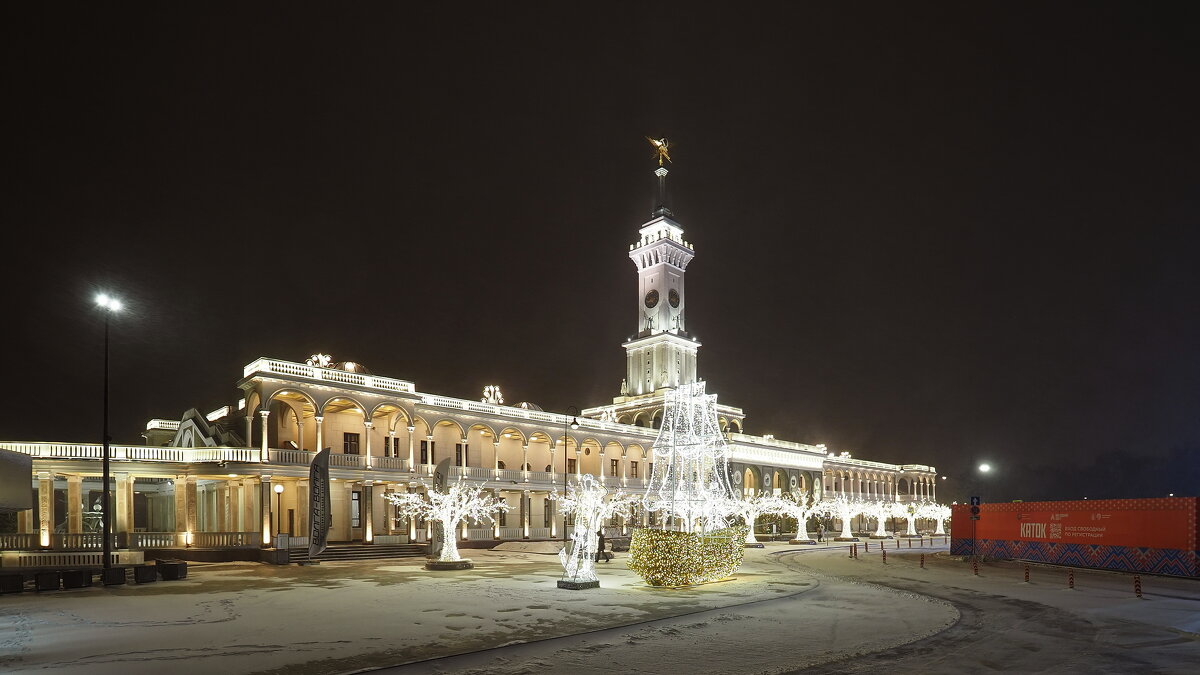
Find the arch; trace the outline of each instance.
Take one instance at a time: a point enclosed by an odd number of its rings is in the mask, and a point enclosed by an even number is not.
[[[408,412],[397,401],[383,401],[370,410],[370,417],[372,420],[377,418],[386,416],[388,420],[385,431],[396,431],[399,422],[403,419],[406,423],[409,419]]]
[[[638,443],[632,443],[626,448],[626,452],[637,452],[636,456],[631,456],[632,459],[645,459],[647,455],[646,449]]]
[[[433,428],[430,424],[428,420],[419,414],[415,414],[412,420],[412,424],[415,430],[414,433],[418,433],[417,429],[423,428],[424,433],[419,435],[427,436],[431,434]],[[417,426],[419,422],[420,427]]]
[[[758,469],[752,466],[747,466],[743,472],[742,489],[743,487],[743,497],[759,491],[762,484],[761,475]]]
[[[315,414],[319,407],[316,401],[308,394],[301,390],[284,387],[273,392],[266,399],[267,404],[275,400],[300,401],[307,403]]]
[[[350,411],[356,409],[364,422],[369,420],[366,412],[369,408],[353,397],[337,394],[325,400],[318,409],[320,415],[325,416]]]
[[[730,431],[733,433],[741,433],[741,422],[735,419],[729,422]]]
[[[902,477],[897,480],[897,495],[908,495],[910,488],[910,483],[909,479]]]
[[[634,415],[632,422],[633,426],[645,428],[649,425],[649,420],[646,412],[642,411]]]
[[[528,444],[528,439],[524,431],[514,426],[507,426],[501,430],[496,437],[498,441],[501,438],[517,440],[523,445]]]
[[[430,433],[442,426],[450,426],[458,430],[458,434],[457,438],[460,439],[465,437],[465,430],[461,423],[452,418],[446,417],[440,417],[430,428]]]
[[[467,434],[477,429],[481,430],[481,435],[484,436],[491,437],[494,442],[498,435],[495,429],[491,426],[482,422],[474,422],[466,430]]]
[[[651,429],[657,429],[661,428],[663,412],[663,409],[658,409],[654,411],[653,416],[651,420]]]

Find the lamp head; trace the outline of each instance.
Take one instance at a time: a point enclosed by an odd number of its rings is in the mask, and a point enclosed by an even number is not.
[[[276,494],[280,494],[284,491],[284,487],[281,483],[276,483],[273,488],[273,489]]]
[[[577,418],[573,418],[571,424],[570,423],[571,428],[576,430],[579,429],[580,425]]]
[[[111,312],[119,312],[123,306],[122,302],[116,298],[104,293],[100,293],[94,298],[97,305]]]

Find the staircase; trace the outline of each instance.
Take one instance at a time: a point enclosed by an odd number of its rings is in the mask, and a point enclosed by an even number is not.
[[[352,545],[328,546],[315,560],[328,562],[423,557],[428,555],[428,547],[424,545],[412,544],[402,544],[398,545]],[[307,547],[289,549],[290,563],[303,562],[309,560]]]

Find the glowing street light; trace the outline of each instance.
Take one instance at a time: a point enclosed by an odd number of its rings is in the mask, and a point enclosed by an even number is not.
[[[123,304],[120,300],[105,293],[100,293],[95,298],[96,305],[104,310],[104,354],[103,403],[102,502],[102,541],[103,570],[111,570],[112,510],[110,506],[110,445],[111,439],[109,433],[109,327],[111,315],[121,311]]]
[[[987,473],[991,471],[992,467],[987,463],[981,463],[978,468],[979,472],[983,473]]]

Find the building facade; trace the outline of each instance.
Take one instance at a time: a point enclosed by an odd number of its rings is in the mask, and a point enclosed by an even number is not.
[[[701,344],[686,332],[685,271],[695,252],[669,210],[660,205],[628,252],[638,273],[638,333],[623,345],[627,356],[625,378],[612,403],[585,409],[577,417],[548,412],[527,404],[512,406],[420,392],[412,381],[375,375],[357,362],[336,363],[325,354],[304,361],[260,357],[243,367],[237,402],[204,414],[192,409],[179,420],[154,419],[146,425],[144,445],[112,446],[114,534],[122,561],[148,550],[251,550],[306,542],[309,464],[318,449],[330,447],[333,521],[329,541],[369,544],[424,542],[430,535],[429,523],[397,518],[384,494],[427,489],[435,464],[449,457],[453,475],[472,480],[508,503],[511,510],[489,526],[467,526],[457,535],[466,542],[560,538],[568,521],[555,512],[553,495],[567,481],[586,473],[611,489],[644,492],[654,467],[654,445],[668,389],[698,380],[697,358]],[[929,465],[889,465],[829,452],[827,448],[746,433],[743,409],[720,403],[717,413],[731,452],[732,483],[745,492],[804,492],[818,499],[846,496],[903,502],[936,498],[936,470]],[[0,442],[0,449],[31,456],[35,509],[18,512],[14,532],[0,533],[0,566],[55,564],[66,556],[98,556],[100,548],[101,445],[45,442]],[[645,524],[654,516],[643,511],[608,525],[623,530]]]

